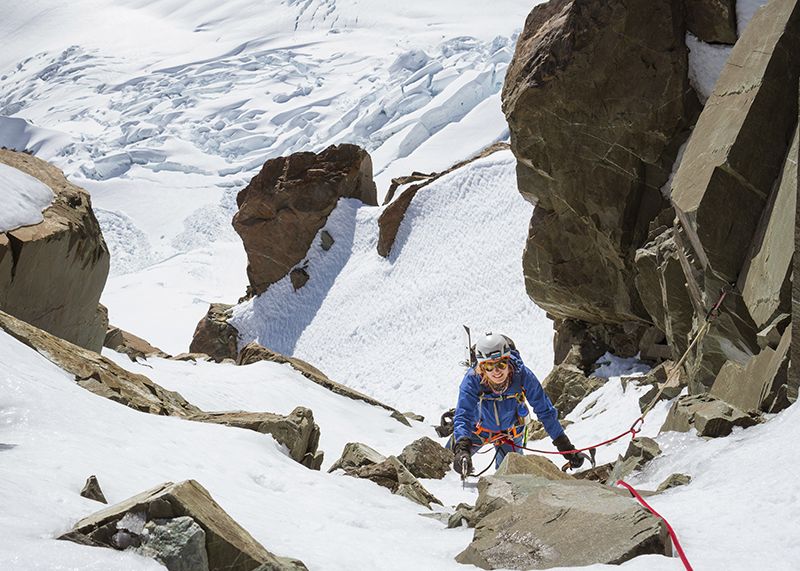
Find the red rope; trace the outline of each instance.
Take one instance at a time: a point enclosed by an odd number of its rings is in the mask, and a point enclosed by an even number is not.
[[[621,480],[619,480],[615,483],[624,487],[647,509],[654,515],[662,520],[666,526],[669,534],[681,560],[685,567],[686,571],[694,571],[690,564],[680,543],[674,530],[667,520],[652,508],[632,486]]]

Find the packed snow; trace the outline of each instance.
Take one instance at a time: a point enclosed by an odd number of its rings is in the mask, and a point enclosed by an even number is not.
[[[0,185],[3,189],[3,207],[0,211],[0,232],[6,232],[22,226],[37,224],[43,220],[42,211],[48,207],[54,200],[54,194],[49,187],[37,179],[17,169],[4,164],[0,164]]]
[[[462,325],[509,334],[540,379],[552,366],[552,322],[526,296],[520,264],[532,208],[517,194],[513,158],[503,151],[464,167],[422,189],[412,203],[388,260],[376,254],[377,221],[382,209],[343,199],[325,226],[337,242],[325,253],[316,242],[308,254],[309,283],[296,293],[286,279],[235,310],[244,342],[254,339],[315,364],[333,378],[401,409],[425,414],[426,422],[403,427],[383,409],[333,395],[287,367],[265,362],[244,367],[153,359],[141,364],[106,350],[105,355],[210,411],[238,409],[287,413],[299,405],[313,409],[326,459],[321,473],[299,466],[273,438],[249,431],[139,413],[81,389],[65,373],[3,332],[0,338],[0,570],[163,570],[157,562],[136,555],[53,540],[99,506],[77,495],[87,476],[95,473],[112,504],[167,480],[197,479],[231,515],[273,553],[302,559],[311,569],[463,569],[452,559],[472,540],[472,530],[454,529],[419,515],[425,509],[370,482],[325,472],[348,441],[360,441],[390,455],[422,435],[432,436],[439,414],[454,404],[465,352]],[[268,158],[343,142],[359,143],[370,151],[381,198],[395,176],[442,170],[509,136],[498,96],[517,36],[534,2],[386,2],[379,0],[199,0],[189,3],[177,0],[30,0],[7,3],[0,26],[0,145],[32,152],[62,168],[71,181],[88,190],[112,255],[112,271],[102,299],[113,322],[174,354],[188,349],[194,327],[212,302],[233,303],[246,292],[246,253],[230,226],[236,195]],[[800,556],[796,475],[800,464],[785,448],[800,435],[800,409],[795,405],[761,425],[710,442],[693,434],[658,433],[670,403],[662,402],[649,413],[641,433],[655,438],[665,453],[628,481],[649,490],[676,471],[692,475],[692,482],[649,500],[670,521],[696,569],[794,569]],[[638,399],[646,389],[621,378],[645,372],[641,362],[606,357],[597,374],[610,379],[570,413],[567,434],[580,447],[626,431],[639,415]],[[687,38],[693,86],[707,98],[730,50]],[[477,492],[451,473],[443,480],[422,483],[450,509],[460,502],[473,503]],[[634,570],[679,570],[678,559],[643,555],[619,567]],[[740,34],[762,0],[737,0]],[[598,450],[598,462],[611,461],[626,450],[627,438]],[[42,212],[26,191],[16,195],[26,216]],[[0,229],[24,223],[2,210]],[[489,454],[475,459],[477,469],[490,462]],[[548,441],[530,444],[552,450]]]

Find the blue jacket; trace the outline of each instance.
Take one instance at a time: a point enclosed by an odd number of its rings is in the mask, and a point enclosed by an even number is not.
[[[493,431],[506,430],[517,424],[520,417],[527,416],[528,411],[523,399],[523,394],[550,437],[554,440],[565,432],[558,421],[558,413],[533,372],[525,366],[518,352],[512,350],[510,358],[514,368],[514,372],[508,388],[500,395],[496,395],[485,385],[481,383],[480,375],[472,368],[467,371],[461,383],[454,421],[454,434],[455,442],[474,433],[479,422],[483,428]]]

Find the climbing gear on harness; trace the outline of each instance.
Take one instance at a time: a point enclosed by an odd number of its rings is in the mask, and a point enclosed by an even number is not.
[[[482,363],[489,360],[496,360],[510,355],[511,347],[503,335],[488,332],[477,340],[475,346],[475,353],[478,363]]]
[[[502,358],[496,361],[485,361],[481,363],[481,367],[483,371],[488,372],[492,372],[496,368],[501,371],[505,370],[509,366],[509,362],[508,358]]]
[[[441,415],[439,426],[435,427],[435,431],[439,437],[444,438],[453,434],[454,428],[454,422],[455,410],[454,408],[447,411]]]

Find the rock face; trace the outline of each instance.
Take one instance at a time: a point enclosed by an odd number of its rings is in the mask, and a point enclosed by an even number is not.
[[[736,0],[686,0],[685,4],[688,30],[701,40],[708,43],[715,43],[734,44],[737,39]]]
[[[147,377],[129,372],[95,352],[79,347],[0,311],[0,328],[36,351],[61,368],[74,375],[77,383],[87,390],[140,411],[154,414],[186,417],[201,411],[196,407],[190,404],[177,392],[169,391],[154,383]]]
[[[734,427],[749,427],[757,424],[757,419],[724,402],[709,395],[693,395],[679,398],[672,406],[662,427],[661,432],[673,431],[686,432],[692,427],[697,428],[698,436],[717,437],[729,435]]]
[[[447,474],[453,464],[453,453],[428,437],[422,437],[405,447],[398,457],[399,461],[408,468],[412,475],[418,478],[441,479]]]
[[[268,160],[261,170],[237,196],[238,211],[233,220],[233,226],[242,239],[248,258],[247,273],[253,292],[259,294],[284,277],[304,259],[311,244],[340,198],[356,198],[369,205],[377,205],[377,191],[373,180],[371,159],[366,151],[354,145],[344,144],[329,147],[320,153],[303,152]]]
[[[163,563],[174,560],[176,548],[201,566],[190,569],[202,569],[199,535],[195,526],[199,527],[204,536],[203,546],[208,570],[253,571],[263,565],[267,570],[298,571],[307,568],[299,561],[275,556],[268,551],[230,517],[198,482],[189,480],[175,484],[168,482],[96,513],[78,522],[71,531],[59,537],[79,543],[120,549],[144,547],[145,554],[156,553]],[[153,533],[156,537],[142,541],[144,529]],[[174,541],[177,536],[183,536],[185,541]],[[179,569],[168,564],[168,570]]]
[[[0,149],[0,162],[10,166],[38,179],[53,191],[56,200],[43,212],[44,219],[41,223],[12,230],[0,235],[0,309],[55,335],[86,349],[99,352],[102,347],[107,325],[107,316],[97,305],[106,281],[109,269],[109,253],[97,221],[92,211],[88,193],[67,181],[62,172],[48,163],[27,154]]]
[[[676,359],[699,332],[710,309],[719,301],[722,288],[734,284],[721,306],[719,314],[686,362],[690,392],[698,394],[708,391],[726,365],[720,386],[729,385],[722,393],[740,392],[753,395],[769,384],[769,393],[781,393],[774,385],[773,368],[762,365],[771,355],[759,359],[760,364],[749,362],[767,346],[776,349],[775,342],[786,327],[786,316],[791,313],[790,298],[797,187],[797,86],[800,75],[800,8],[796,0],[777,0],[760,8],[735,46],[713,92],[699,118],[671,185],[675,222],[670,214],[652,223],[648,242],[637,254],[637,286],[653,322],[663,330]],[[749,371],[770,378],[743,377],[732,369],[750,367]],[[732,377],[739,377],[736,388],[730,386]],[[751,396],[749,406],[763,408],[763,403],[753,404]]]
[[[516,157],[519,192],[536,204],[523,263],[527,291],[533,300],[555,317],[605,323],[649,321],[635,288],[633,254],[646,235],[649,223],[666,204],[658,189],[666,182],[678,147],[685,137],[697,106],[688,83],[682,2],[645,0],[596,2],[557,0],[536,6],[529,15],[506,76],[502,97],[503,109],[511,130],[512,149]]]
[[[473,541],[456,559],[460,563],[476,565],[484,569],[545,569],[553,567],[581,566],[601,563],[618,564],[642,554],[668,554],[666,531],[661,521],[618,490],[587,481],[552,481],[539,477],[519,475],[483,478],[479,483],[479,495],[475,511],[489,511],[476,525]]]
[[[238,330],[227,322],[231,315],[231,305],[215,303],[210,305],[208,312],[196,327],[190,347],[190,353],[205,353],[218,363],[227,358],[236,360],[238,353]]]
[[[270,434],[279,443],[287,447],[291,458],[309,468],[319,470],[323,460],[323,452],[317,450],[320,436],[319,426],[314,422],[313,414],[311,410],[304,407],[297,407],[287,416],[271,413],[237,411],[233,412],[203,412],[192,415],[189,419],[204,422],[208,422],[252,430],[264,434]]]

